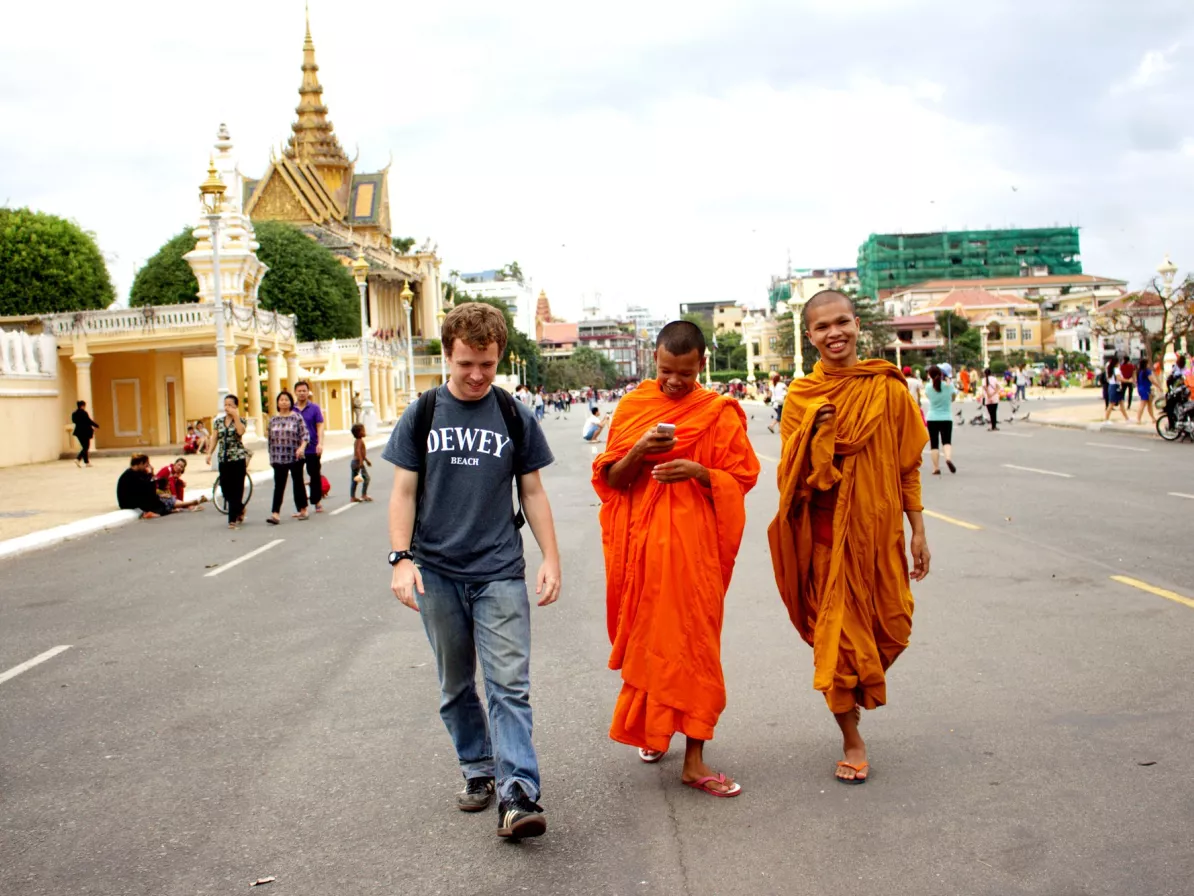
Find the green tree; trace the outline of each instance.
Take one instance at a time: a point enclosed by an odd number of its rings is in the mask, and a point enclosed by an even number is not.
[[[856,299],[855,304],[856,313],[860,320],[860,332],[858,342],[858,355],[863,358],[882,358],[888,345],[890,345],[894,337],[894,331],[891,326],[891,319],[881,303],[867,299]]]
[[[733,358],[741,356],[741,365],[745,367],[745,350],[742,333],[735,330],[724,330],[717,334],[717,348],[713,349],[712,344],[709,345],[712,357],[712,371],[734,369]]]
[[[116,300],[115,292],[106,266],[93,234],[83,231],[76,223],[48,214],[22,209],[0,208],[0,315],[38,314],[106,308]]]
[[[327,249],[291,225],[283,222],[267,221],[254,224],[259,245],[258,256],[269,268],[259,290],[259,304],[263,308],[297,316],[298,338],[303,341],[352,338],[360,334],[359,292],[349,270]],[[132,305],[171,304],[197,300],[197,283],[192,290],[181,288],[178,284],[195,283],[193,273],[183,256],[194,247],[195,241],[189,230],[175,235],[138,273],[130,299]]]
[[[129,302],[133,306],[193,303],[198,301],[198,285],[191,268],[183,256],[194,249],[196,241],[191,227],[187,227],[170,239],[146,263],[136,274],[130,293]]]
[[[392,237],[392,244],[393,248],[399,255],[407,255],[416,243],[416,238],[410,237],[403,238],[397,237]]]
[[[508,280],[512,280],[516,282],[520,285],[525,285],[525,278],[518,261],[513,261],[502,268],[499,272],[500,278]]]
[[[612,389],[617,385],[618,375],[617,368],[613,361],[602,354],[588,347],[580,347],[575,350],[570,360],[580,381],[578,388],[582,386],[604,389]]]
[[[526,360],[526,384],[533,387],[544,384],[543,361],[539,347],[535,341],[517,329],[512,315],[505,302],[499,299],[470,296],[466,293],[452,290],[450,297],[445,289],[445,295],[455,305],[474,302],[490,305],[500,311],[505,319],[508,337],[507,348],[499,362],[498,372],[504,374],[513,374],[513,365],[510,359],[511,354],[517,354],[520,360]]]
[[[714,334],[712,324],[704,315],[694,312],[689,312],[682,315],[681,319],[691,323],[699,327],[703,333],[706,344],[711,350]]]

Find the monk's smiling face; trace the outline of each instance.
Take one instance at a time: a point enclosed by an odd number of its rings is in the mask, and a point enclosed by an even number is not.
[[[841,367],[852,366],[858,362],[857,345],[860,323],[849,300],[845,297],[826,293],[819,302],[815,296],[805,308],[805,318],[807,331],[810,341],[817,350],[823,364],[828,367]]]
[[[679,356],[672,354],[664,345],[656,348],[655,357],[657,369],[657,381],[661,390],[667,397],[678,400],[686,396],[697,386],[699,375],[704,367],[705,360],[701,352],[695,349]]]

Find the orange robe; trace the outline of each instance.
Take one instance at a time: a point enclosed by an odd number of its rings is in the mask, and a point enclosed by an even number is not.
[[[624,684],[616,704],[610,735],[613,740],[646,749],[666,751],[674,732],[709,741],[726,701],[720,654],[720,639],[725,598],[745,526],[745,495],[756,483],[760,467],[746,433],[746,418],[737,401],[698,387],[680,400],[669,399],[653,380],[644,382],[620,401],[609,431],[607,450],[593,462],[593,486],[603,503],[600,513],[606,569],[607,624],[612,646],[609,668],[621,670]],[[650,456],[628,490],[613,489],[605,479],[606,469],[626,456],[645,431],[659,423],[676,423],[676,447],[669,453]],[[711,488],[692,480],[662,485],[651,477],[650,466],[678,458],[696,461],[709,470]]]
[[[809,376],[791,383],[783,410],[781,432],[783,451],[779,469],[780,507],[768,533],[776,581],[794,627],[814,649],[814,688],[823,692],[833,713],[847,712],[856,705],[871,709],[886,703],[886,671],[908,644],[914,605],[905,550],[903,511],[922,511],[919,470],[928,433],[899,369],[885,361],[868,360],[846,369],[824,369],[819,361]],[[811,431],[817,411],[829,403],[837,409],[833,422]]]

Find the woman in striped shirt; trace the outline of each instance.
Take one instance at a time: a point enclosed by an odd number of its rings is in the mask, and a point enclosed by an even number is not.
[[[287,477],[291,476],[296,512],[293,518],[307,520],[308,501],[303,481],[304,455],[309,436],[307,427],[302,417],[294,408],[293,398],[288,391],[283,390],[277,395],[276,402],[277,414],[269,418],[268,439],[270,462],[274,472],[274,488],[272,515],[265,521],[272,525],[280,524],[280,513],[286,489]]]

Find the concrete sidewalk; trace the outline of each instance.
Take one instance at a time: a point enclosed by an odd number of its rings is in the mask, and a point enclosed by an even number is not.
[[[25,553],[95,532],[133,522],[140,517],[136,511],[119,510],[116,506],[116,482],[134,452],[130,450],[118,457],[93,457],[91,468],[78,469],[72,459],[0,469],[0,493],[6,497],[0,514],[0,559]],[[189,455],[186,476],[188,500],[211,492],[216,476],[207,465],[202,455]],[[353,440],[347,432],[326,435],[323,457],[325,463],[351,457]],[[253,448],[250,471],[254,485],[260,488],[273,480],[265,444]],[[375,462],[380,449],[388,441],[390,426],[385,426],[374,436],[366,441]],[[154,449],[147,449],[155,472],[181,455],[154,453]],[[347,483],[333,482],[334,491],[347,490]],[[204,512],[216,512],[207,506]]]
[[[1144,437],[1159,438],[1153,421],[1145,410],[1141,423],[1135,423],[1139,404],[1136,400],[1128,414],[1130,422],[1124,423],[1122,415],[1113,410],[1110,422],[1104,422],[1104,409],[1101,398],[1097,393],[1092,395],[1089,403],[1039,410],[1035,407],[1027,408],[1032,412],[1028,422],[1043,425],[1094,431],[1121,432]]]

